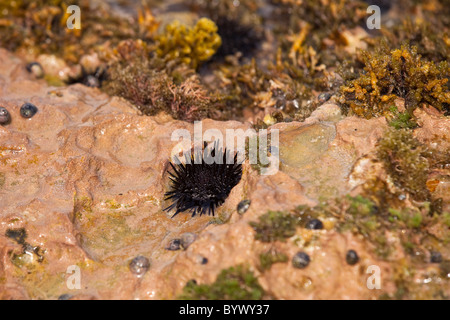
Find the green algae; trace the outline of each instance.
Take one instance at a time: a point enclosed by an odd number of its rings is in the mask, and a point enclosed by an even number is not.
[[[257,222],[250,222],[250,226],[255,230],[255,239],[264,242],[282,241],[286,241],[286,239],[291,237],[295,234],[298,223],[298,218],[295,216],[287,212],[273,211],[269,211],[263,215],[259,217]]]
[[[426,155],[427,149],[414,138],[411,131],[404,129],[397,130],[389,129],[379,143],[377,151],[377,156],[382,162],[387,172],[392,178],[394,182],[397,186],[410,193],[415,197],[422,200],[429,198],[429,192],[426,185],[429,169],[429,164]]]
[[[392,118],[389,122],[389,126],[393,127],[396,129],[414,129],[419,126],[418,125],[413,116],[408,112],[399,112],[395,106],[394,106],[390,108],[390,111],[393,117]]]
[[[213,284],[198,284],[194,281],[189,281],[183,289],[183,293],[177,298],[184,300],[259,300],[264,297],[265,293],[254,274],[246,267],[242,265],[237,266],[222,270]]]
[[[284,263],[288,261],[288,257],[284,253],[272,250],[269,251],[261,254],[259,256],[260,265],[259,266],[261,270],[263,272],[270,269],[274,263]]]

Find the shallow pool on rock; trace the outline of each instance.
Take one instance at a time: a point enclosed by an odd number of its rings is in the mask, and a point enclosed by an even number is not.
[[[312,198],[331,197],[344,194],[350,190],[343,187],[353,165],[356,160],[356,155],[352,145],[339,143],[336,138],[336,128],[334,123],[330,122],[320,122],[286,130],[280,133],[280,158],[281,170],[297,180],[306,188],[306,194]]]

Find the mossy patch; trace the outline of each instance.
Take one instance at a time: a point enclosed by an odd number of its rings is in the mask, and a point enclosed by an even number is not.
[[[396,129],[415,129],[418,125],[416,121],[414,119],[413,115],[408,112],[399,112],[395,106],[394,106],[390,108],[390,111],[393,117],[391,118],[388,125]]]
[[[429,199],[429,192],[426,185],[429,169],[429,164],[427,158],[425,157],[427,152],[426,147],[414,138],[411,131],[404,129],[397,130],[389,129],[379,143],[377,151],[377,156],[382,162],[387,172],[392,178],[395,184],[399,187],[408,192],[418,199]]]
[[[246,267],[242,265],[238,265],[221,271],[214,283],[210,284],[204,284],[200,285],[193,281],[188,282],[183,289],[183,293],[179,297],[179,299],[188,300],[259,300],[264,297],[265,293],[254,274]]]
[[[158,60],[137,57],[131,61],[121,60],[112,65],[109,71],[111,80],[106,82],[104,90],[110,94],[122,97],[134,104],[144,115],[154,115],[163,110],[175,118],[190,121],[197,120],[203,118],[212,104],[212,99],[200,83],[198,79],[194,76],[182,81],[180,84],[176,84],[173,78],[164,71],[156,67]]]
[[[221,39],[217,32],[218,28],[212,20],[206,18],[202,18],[197,21],[195,26],[191,28],[184,25],[177,21],[175,21],[166,26],[164,32],[156,37],[157,45],[156,51],[158,56],[168,61],[178,61],[186,64],[195,69],[202,63],[210,59],[221,45]]]
[[[356,79],[347,81],[340,89],[341,93],[340,101],[345,110],[349,110],[360,117],[369,118],[390,114],[390,107],[397,98],[404,98],[406,110],[411,116],[413,111],[425,103],[445,112],[450,104],[450,92],[447,85],[449,72],[448,63],[444,61],[438,64],[423,59],[417,52],[417,48],[403,45],[399,49],[391,50],[385,45],[381,45],[374,53],[367,51],[361,51],[361,57],[364,64],[364,72]]]
[[[158,23],[150,18],[151,14],[143,8],[139,10],[146,19],[136,19],[132,21],[120,17],[112,13],[111,8],[104,4],[99,4],[93,10],[89,0],[74,0],[69,3],[62,0],[47,1],[43,0],[34,1],[24,0],[6,0],[0,2],[0,46],[12,51],[23,49],[35,54],[46,53],[55,54],[63,58],[66,62],[77,63],[82,55],[95,50],[99,52],[103,51],[102,44],[106,41],[113,45],[127,38],[135,38],[150,39],[153,35],[150,31]],[[81,29],[70,29],[65,26],[70,14],[66,12],[69,5],[77,5],[81,12]]]
[[[259,266],[262,272],[270,269],[274,263],[284,263],[288,261],[288,257],[284,253],[276,251],[277,250],[269,250],[268,252],[262,253],[259,256],[260,265]]]
[[[272,211],[268,211],[267,213],[259,217],[258,222],[250,222],[250,226],[255,230],[255,239],[263,242],[284,241],[288,238],[292,237],[295,234],[299,219],[296,216],[288,212]]]

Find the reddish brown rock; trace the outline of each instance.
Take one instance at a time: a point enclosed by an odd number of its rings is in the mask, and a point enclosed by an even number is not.
[[[109,97],[98,90],[80,85],[65,87],[49,87],[44,80],[36,80],[24,70],[25,63],[0,49],[0,104],[8,109],[12,118],[11,124],[0,127],[0,299],[56,299],[61,296],[72,299],[171,299],[177,297],[188,280],[195,279],[200,283],[211,283],[222,269],[242,263],[250,266],[267,292],[277,299],[368,299],[378,297],[382,292],[366,288],[366,268],[374,263],[382,269],[383,293],[396,291],[389,276],[392,272],[388,263],[376,259],[365,241],[348,233],[341,234],[328,227],[309,235],[313,241],[304,248],[296,239],[306,235],[302,229],[285,243],[274,244],[287,254],[289,259],[301,249],[311,255],[311,262],[307,269],[294,269],[290,263],[276,264],[267,272],[259,271],[259,254],[268,250],[270,245],[254,240],[254,231],[248,224],[269,210],[290,210],[301,204],[316,205],[322,195],[344,195],[363,182],[364,176],[360,175],[357,182],[350,180],[356,161],[374,150],[376,141],[386,125],[384,119],[363,120],[354,118],[342,119],[338,106],[331,104],[322,105],[307,121],[278,124],[270,128],[280,130],[282,170],[271,176],[260,175],[246,162],[243,166],[243,176],[215,217],[204,216],[191,218],[189,214],[180,214],[173,218],[162,209],[168,205],[163,196],[168,187],[167,167],[171,152],[178,142],[170,140],[174,129],[186,129],[193,135],[193,124],[174,120],[165,115],[152,117],[140,116],[136,110],[122,99]],[[28,244],[41,250],[19,264],[13,257],[23,253],[22,246],[5,236],[7,229],[26,228]],[[225,136],[225,129],[249,129],[252,125],[235,121],[221,122],[207,119],[203,121],[203,131],[216,128]],[[178,238],[185,232],[195,233],[198,239],[185,250],[171,251],[165,249],[171,239]],[[129,262],[139,254],[149,259],[151,268],[139,279],[129,269]],[[66,273],[70,266],[79,267],[81,277],[81,289],[71,289],[66,285],[72,273]],[[26,101],[33,103],[40,109],[32,119],[24,119],[19,116],[19,108]],[[347,249],[356,249],[361,259],[359,264],[351,267],[344,262]],[[244,215],[237,214],[236,206],[243,199],[251,200],[250,208]],[[422,139],[428,139],[426,132],[420,133]],[[207,258],[209,263],[201,264],[202,258]]]

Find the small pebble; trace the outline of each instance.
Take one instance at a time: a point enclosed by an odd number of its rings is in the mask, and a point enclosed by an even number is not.
[[[183,233],[181,236],[181,245],[184,250],[185,250],[195,241],[197,236],[193,233],[187,232],[188,233]]]
[[[3,107],[0,107],[0,125],[8,124],[10,122],[11,118],[9,113],[8,110]]]
[[[250,200],[243,200],[238,204],[237,208],[237,212],[242,215],[243,214],[249,209],[251,202]]]
[[[202,265],[204,265],[208,263],[208,259],[205,257],[201,255],[198,255],[197,258],[197,262]]]
[[[146,257],[142,256],[137,256],[130,262],[129,267],[131,272],[137,276],[140,277],[146,273],[150,267],[150,263],[148,259]]]
[[[73,296],[69,294],[63,294],[59,296],[58,299],[59,300],[70,300]]]
[[[325,103],[326,102],[331,98],[332,94],[324,92],[324,93],[319,94],[318,98],[318,102],[321,104]]]
[[[31,73],[37,78],[42,78],[44,75],[44,71],[41,64],[37,62],[32,62],[26,65],[26,70]]]
[[[351,265],[355,265],[359,260],[359,257],[355,250],[348,250],[346,256],[346,260],[347,264]]]
[[[180,239],[176,238],[178,239],[173,239],[171,240],[166,248],[166,250],[174,251],[182,249],[181,248],[181,239]]]
[[[430,261],[432,263],[441,263],[442,261],[442,254],[439,252],[433,251],[431,252]]]
[[[296,268],[302,269],[308,266],[310,262],[310,258],[309,255],[304,252],[299,252],[293,257],[292,262],[293,266]]]
[[[24,103],[20,109],[20,113],[23,118],[31,118],[37,113],[38,109],[36,106],[30,103]]]
[[[89,87],[100,87],[100,82],[98,78],[93,75],[89,75],[84,79],[83,84]]]
[[[318,219],[310,219],[306,224],[305,228],[308,229],[316,230],[323,229],[323,223]]]

